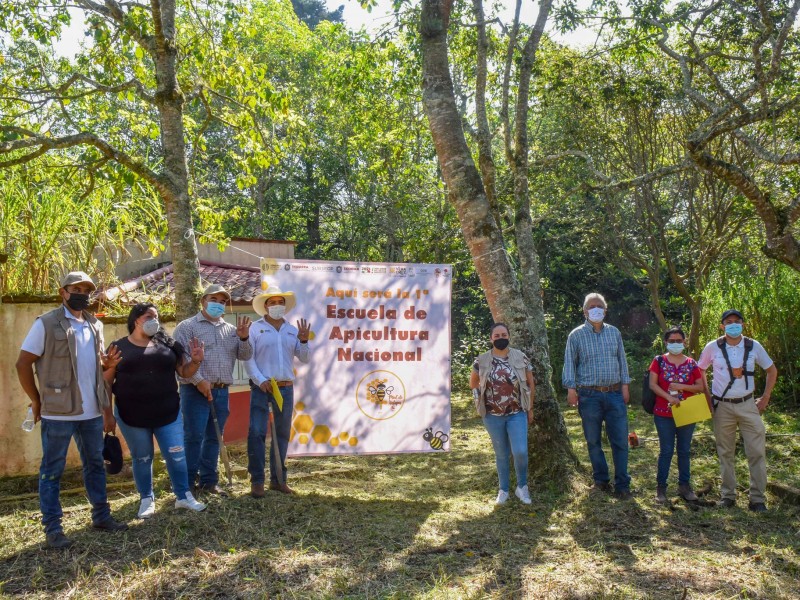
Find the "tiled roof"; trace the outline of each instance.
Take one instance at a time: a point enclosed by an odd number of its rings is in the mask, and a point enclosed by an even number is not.
[[[260,268],[223,264],[200,260],[200,276],[203,288],[215,283],[221,285],[230,292],[233,305],[250,305],[256,294],[260,293]],[[170,264],[142,276],[130,279],[117,286],[105,289],[101,292],[100,299],[107,301],[119,301],[131,304],[142,300],[143,295],[151,299],[171,294],[173,286],[173,265]]]

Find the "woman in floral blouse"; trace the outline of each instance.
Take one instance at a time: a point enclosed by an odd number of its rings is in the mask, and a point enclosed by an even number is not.
[[[527,481],[528,454],[527,445],[528,426],[533,422],[533,405],[535,389],[531,363],[525,354],[519,350],[509,347],[509,331],[504,323],[495,323],[491,330],[492,349],[478,356],[474,363],[470,381],[477,412],[483,419],[493,445],[499,481],[499,490],[496,500],[497,505],[505,503],[509,497],[510,477],[510,459],[513,454],[517,483],[515,494],[524,504],[531,504]]]
[[[664,337],[667,350],[666,354],[655,357],[650,366],[649,384],[651,389],[656,395],[656,403],[653,411],[655,426],[658,433],[660,449],[657,472],[657,486],[656,501],[663,503],[667,502],[666,490],[669,471],[677,439],[678,473],[678,493],[684,500],[692,502],[699,500],[690,486],[690,465],[691,443],[695,424],[690,424],[679,427],[675,425],[671,407],[680,405],[681,400],[703,391],[702,373],[694,360],[683,353],[686,347],[685,335],[681,327],[674,327],[665,332]]]

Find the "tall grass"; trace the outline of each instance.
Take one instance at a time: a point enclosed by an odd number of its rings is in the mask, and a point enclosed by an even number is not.
[[[0,252],[7,255],[7,263],[2,266],[1,294],[53,294],[57,289],[60,278],[66,271],[80,269],[94,275],[101,281],[112,281],[116,255],[129,240],[140,240],[143,245],[156,247],[165,234],[165,217],[158,197],[138,185],[128,186],[118,182],[103,180],[87,193],[86,181],[74,181],[60,174],[54,176],[52,171],[43,172],[44,166],[0,170]]]
[[[800,315],[800,273],[780,263],[763,259],[751,265],[735,259],[721,264],[712,275],[703,297],[703,315],[701,321],[701,339],[712,340],[723,334],[719,328],[721,314],[726,309],[735,308],[741,311],[745,317],[745,335],[755,338],[762,344],[775,362],[780,373],[774,394],[777,400],[796,407],[800,404]]]

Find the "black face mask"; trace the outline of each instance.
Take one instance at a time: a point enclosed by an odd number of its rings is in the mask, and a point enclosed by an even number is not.
[[[510,342],[509,339],[505,338],[499,338],[493,341],[493,345],[496,349],[500,350],[504,350],[508,347]]]
[[[89,294],[70,293],[70,297],[66,300],[66,304],[73,310],[78,311],[86,310],[89,305]]]

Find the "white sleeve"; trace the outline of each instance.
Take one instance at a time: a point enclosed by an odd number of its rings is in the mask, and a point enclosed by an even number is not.
[[[766,351],[760,343],[754,340],[754,345],[753,350],[755,358],[755,362],[762,368],[766,370],[773,365],[773,361]]]
[[[44,354],[45,340],[45,330],[41,319],[37,318],[27,335],[22,344],[21,350],[28,352],[37,356],[41,356]]]
[[[712,365],[715,353],[714,348],[716,345],[715,341],[707,344],[701,353],[701,354],[697,361],[697,364],[700,369],[705,370]]]

